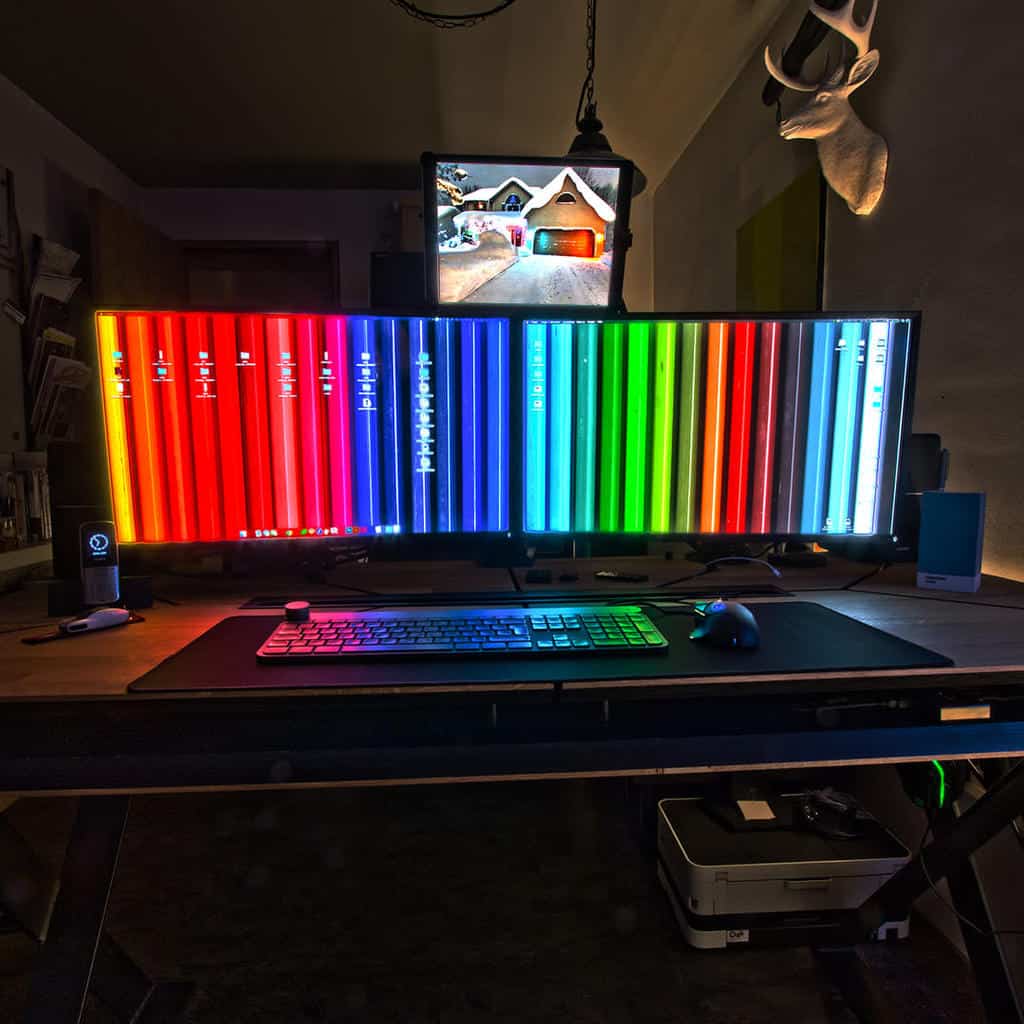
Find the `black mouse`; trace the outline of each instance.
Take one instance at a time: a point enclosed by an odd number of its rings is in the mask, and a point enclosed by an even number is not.
[[[715,647],[742,649],[756,649],[759,645],[760,637],[758,625],[752,612],[743,604],[718,598],[711,601],[697,603],[694,608],[699,620],[689,639],[703,641]]]

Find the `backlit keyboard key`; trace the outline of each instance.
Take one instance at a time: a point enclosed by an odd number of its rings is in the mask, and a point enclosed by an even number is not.
[[[410,655],[452,654],[501,656],[502,652],[518,655],[542,654],[562,656],[566,650],[575,655],[626,650],[635,653],[667,646],[660,633],[640,608],[629,606],[621,609],[562,607],[539,610],[514,609],[498,614],[484,609],[460,609],[456,615],[440,610],[425,614],[411,610],[317,613],[309,624],[281,623],[259,648],[258,655],[269,660],[313,661]]]

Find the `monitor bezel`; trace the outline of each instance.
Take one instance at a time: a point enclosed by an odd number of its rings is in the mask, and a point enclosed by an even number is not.
[[[851,543],[887,542],[896,545],[901,539],[894,533],[904,474],[903,457],[912,434],[922,313],[918,310],[901,311],[825,310],[802,312],[658,312],[631,312],[615,316],[599,317],[546,315],[546,309],[534,315],[511,318],[520,321],[520,344],[525,323],[533,321],[557,322],[703,322],[767,322],[904,320],[909,322],[906,377],[902,397],[904,411],[902,427],[898,434],[898,448],[888,469],[892,472],[895,490],[892,513],[892,530],[865,534],[843,533],[739,533],[715,532],[663,533],[614,531],[527,532],[521,528],[522,509],[516,509],[518,530],[513,531],[518,538],[527,539],[549,538],[564,541],[621,538],[632,538],[655,543],[678,542],[695,543],[817,543],[824,547],[838,542]]]
[[[601,314],[620,315],[624,310],[622,295],[626,258],[633,239],[628,226],[633,186],[634,164],[626,158],[606,158],[566,156],[476,155],[426,152],[421,155],[423,206],[425,287],[428,304],[445,315],[454,315],[457,310],[466,310],[468,315],[518,317],[522,310],[539,308],[559,317],[576,317]],[[521,164],[560,167],[603,167],[620,169],[620,177],[615,209],[616,217],[608,300],[607,305],[591,306],[552,305],[535,307],[524,304],[442,303],[439,296],[440,271],[437,235],[436,166],[440,162],[499,164]]]
[[[401,319],[472,319],[499,318],[509,321],[512,362],[520,358],[524,327],[528,321],[565,322],[693,322],[767,322],[904,320],[909,322],[906,377],[902,397],[904,413],[897,452],[890,467],[895,484],[893,529],[905,470],[903,460],[912,432],[922,317],[920,310],[835,310],[792,312],[737,312],[733,311],[635,312],[606,315],[587,315],[560,310],[558,315],[551,315],[551,307],[532,307],[528,310],[487,314],[479,311],[462,317],[446,309],[386,311],[362,309],[302,311],[289,310],[255,311],[250,308],[190,309],[106,304],[93,310],[94,344],[98,347],[97,317],[105,313],[200,315],[370,316]],[[816,543],[821,544],[887,542],[897,544],[900,538],[889,530],[866,534],[814,532],[810,533],[644,532],[609,531],[528,532],[522,527],[523,509],[520,502],[509,506],[509,530],[500,531],[459,531],[419,534],[410,532],[394,535],[346,535],[263,538],[229,538],[207,541],[117,541],[126,548],[155,551],[162,549],[211,551],[219,547],[240,546],[260,550],[288,544],[327,543],[356,547],[397,546],[428,547],[434,541],[463,541],[483,546],[500,541],[564,544],[574,540],[641,541],[652,543],[777,543]],[[99,410],[106,476],[109,488],[110,468],[106,418]],[[521,412],[513,395],[509,397],[513,431],[518,428]]]

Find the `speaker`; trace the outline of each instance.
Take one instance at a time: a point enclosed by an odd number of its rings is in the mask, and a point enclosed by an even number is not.
[[[985,507],[985,493],[959,493],[943,491],[925,491],[920,498],[920,529],[918,545],[917,587],[964,592],[976,592],[980,585]]]

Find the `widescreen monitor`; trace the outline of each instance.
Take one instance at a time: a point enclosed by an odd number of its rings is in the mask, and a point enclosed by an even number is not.
[[[592,159],[491,157],[425,154],[423,158],[427,290],[429,299],[440,307],[544,307],[593,311],[620,311],[625,256],[629,242],[628,219],[633,167],[629,161]]]
[[[522,440],[523,528],[526,533],[724,535],[818,538],[833,534],[892,535],[899,457],[910,422],[914,318],[859,317],[783,320],[661,318],[608,321],[527,320],[521,361],[522,387],[526,402]]]
[[[120,542],[238,541],[317,537],[360,539],[415,533],[500,533],[509,531],[510,497],[509,469],[510,329],[508,320],[159,312],[101,312],[96,317],[113,511]]]
[[[860,315],[774,319],[674,316],[576,319],[103,311],[96,317],[113,513],[121,543],[385,538],[409,535],[624,535],[819,539],[837,535],[893,536],[901,454],[910,426],[917,317]]]

